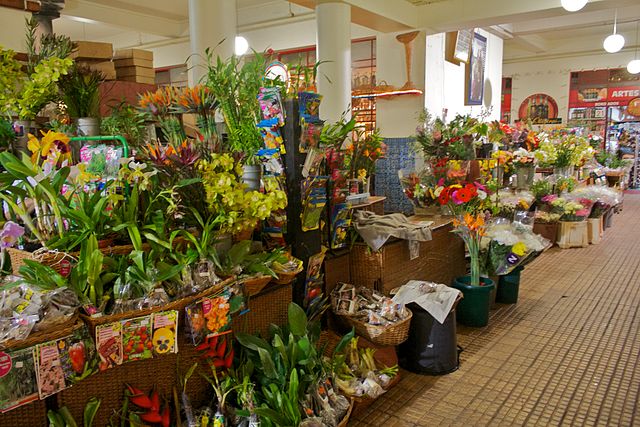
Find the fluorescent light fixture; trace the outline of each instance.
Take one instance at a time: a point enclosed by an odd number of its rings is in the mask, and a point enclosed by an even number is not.
[[[73,16],[66,15],[62,15],[66,18],[70,20],[82,23],[89,24],[94,24],[98,22],[94,20],[86,18]]]
[[[574,12],[579,10],[583,8],[589,0],[561,0],[561,4],[564,9],[570,12]]]
[[[244,55],[248,50],[249,48],[249,44],[245,37],[240,36],[236,36],[235,39],[235,55],[240,56]]]

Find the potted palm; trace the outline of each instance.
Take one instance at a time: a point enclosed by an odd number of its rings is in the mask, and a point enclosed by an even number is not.
[[[462,292],[464,297],[457,307],[458,320],[464,325],[479,327],[487,326],[492,293],[495,287],[494,282],[488,278],[480,277],[480,245],[485,232],[484,210],[487,197],[487,189],[481,184],[475,182],[438,187],[436,191],[440,204],[447,205],[455,216],[452,231],[463,239],[470,259],[470,274],[454,279],[452,286]]]
[[[100,134],[100,121],[99,117],[100,97],[99,89],[101,84],[104,80],[104,76],[101,72],[75,64],[68,74],[62,78],[60,83],[61,93],[61,97],[67,108],[67,114],[76,121],[78,134],[84,136],[96,136]]]

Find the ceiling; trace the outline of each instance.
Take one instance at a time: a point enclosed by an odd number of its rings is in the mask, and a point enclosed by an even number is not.
[[[619,21],[618,30],[627,40],[626,49],[631,51],[636,46],[635,35],[636,23],[640,18],[640,0],[591,0],[580,12],[570,13],[560,7],[561,0],[342,0],[351,5],[352,22],[383,32],[401,31],[419,27],[430,33],[477,27],[487,28],[505,40],[504,61],[517,61],[532,57],[572,55],[589,51],[601,51],[602,40],[612,31],[614,10],[618,10]],[[188,35],[188,0],[67,0],[61,18],[54,23],[55,32],[67,34],[77,40],[112,41],[116,47],[132,46],[161,41],[184,40]],[[273,26],[276,32],[277,26],[305,16],[312,20],[316,0],[237,0],[239,32],[248,31],[258,27]]]

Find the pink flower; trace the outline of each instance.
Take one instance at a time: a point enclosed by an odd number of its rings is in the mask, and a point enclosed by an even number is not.
[[[22,235],[24,235],[24,228],[18,224],[11,221],[7,221],[0,233],[0,249],[4,249],[13,246]]]
[[[454,191],[451,197],[455,204],[458,205],[465,203],[459,198],[458,197],[458,191]]]
[[[546,203],[550,203],[554,201],[559,197],[554,194],[549,194],[551,195],[544,196],[541,200]]]
[[[575,213],[576,216],[585,217],[589,215],[589,210],[587,209],[580,209],[582,210],[577,210]]]
[[[485,192],[487,192],[486,189],[486,187],[482,184],[478,182],[474,182],[474,184],[476,187],[476,188]]]
[[[444,186],[445,185],[445,181],[444,178],[440,178],[438,181],[437,185],[440,187]]]

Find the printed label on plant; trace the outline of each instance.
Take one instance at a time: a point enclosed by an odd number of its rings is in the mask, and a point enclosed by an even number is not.
[[[123,330],[123,362],[152,358],[153,354],[152,350],[153,346],[152,340],[150,335],[151,331],[151,316],[144,316],[138,318],[126,320],[122,322]]]
[[[7,375],[10,371],[12,367],[12,360],[9,354],[8,354],[4,352],[0,352],[0,378],[2,378]]]
[[[152,339],[154,352],[159,355],[173,353],[177,353],[178,349],[177,340],[177,330],[178,312],[174,310],[171,311],[155,313],[153,316],[153,334]]]

